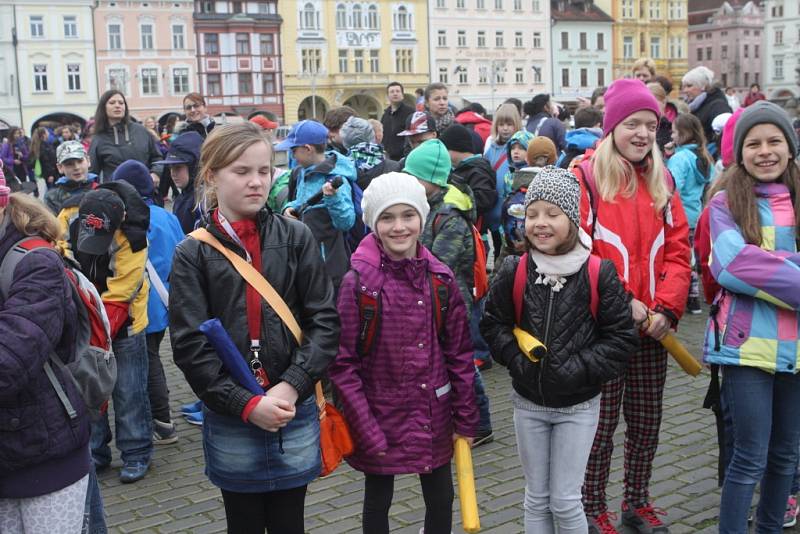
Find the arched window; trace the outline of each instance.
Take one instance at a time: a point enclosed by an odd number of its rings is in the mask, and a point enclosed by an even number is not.
[[[352,27],[355,29],[362,29],[362,9],[360,5],[356,4],[353,8],[352,13]]]
[[[404,6],[400,6],[397,10],[395,16],[395,30],[402,31],[406,31],[410,29],[410,15],[407,8]]]
[[[318,17],[315,9],[313,4],[309,2],[304,5],[301,16],[301,27],[304,29],[318,29]]]
[[[367,25],[368,29],[373,29],[375,30],[379,28],[378,21],[378,8],[376,5],[372,5],[368,8]]]
[[[347,25],[347,15],[345,6],[342,4],[338,4],[336,10],[336,29],[346,29]]]

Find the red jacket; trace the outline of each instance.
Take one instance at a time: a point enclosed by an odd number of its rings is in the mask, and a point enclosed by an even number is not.
[[[597,196],[594,200],[596,207],[596,222],[592,214],[586,180],[581,180],[582,193],[581,212],[582,227],[593,237],[593,253],[613,261],[627,291],[650,308],[666,315],[676,322],[684,312],[690,281],[690,249],[688,241],[689,226],[678,194],[674,194],[664,210],[655,211],[643,177],[637,172],[638,187],[635,196],[628,198],[619,193],[610,203]],[[593,175],[592,160],[581,162],[580,168],[586,177]]]
[[[484,144],[491,133],[492,122],[472,111],[467,111],[457,115],[455,119],[456,122],[465,126],[472,125],[475,132],[480,136]]]

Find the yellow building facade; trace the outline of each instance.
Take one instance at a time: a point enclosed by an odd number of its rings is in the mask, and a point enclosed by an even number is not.
[[[613,63],[612,67],[613,79],[630,77],[632,64],[640,57],[650,57],[655,61],[657,73],[669,77],[677,89],[680,85],[681,78],[688,70],[688,11],[687,0],[595,0],[595,4],[613,17]]]
[[[386,104],[386,85],[394,80],[403,84],[408,100],[413,103],[413,91],[428,84],[430,79],[429,68],[428,8],[426,0],[371,1],[295,0],[279,2],[279,13],[282,17],[281,42],[283,69],[284,111],[287,123],[310,118],[322,119],[326,110],[343,105],[353,106],[361,117],[379,119]]]

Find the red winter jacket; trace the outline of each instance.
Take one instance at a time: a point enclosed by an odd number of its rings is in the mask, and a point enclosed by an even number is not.
[[[637,171],[638,184],[636,194],[629,198],[619,193],[611,203],[595,197],[596,213],[592,217],[590,202],[585,180],[581,180],[582,191],[581,208],[582,227],[593,237],[593,253],[613,261],[627,291],[654,311],[663,313],[676,322],[680,319],[685,307],[690,280],[690,249],[688,241],[688,224],[679,196],[674,194],[664,210],[655,210],[643,176]],[[593,176],[592,160],[581,162],[580,168],[585,176]]]
[[[491,134],[492,122],[472,111],[467,111],[457,115],[455,121],[460,124],[469,127],[469,125],[473,125],[473,129],[480,137],[484,144]]]

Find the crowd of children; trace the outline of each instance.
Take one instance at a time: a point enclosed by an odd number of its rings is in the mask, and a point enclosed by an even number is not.
[[[69,305],[59,273],[70,260],[97,289],[117,367],[111,399],[124,484],[146,477],[155,445],[178,441],[159,349],[168,331],[173,357],[198,399],[187,417],[202,425],[207,476],[221,490],[229,532],[303,533],[306,490],[322,469],[318,397],[324,389],[341,409],[355,446],[346,461],[364,476],[362,527],[365,533],[388,533],[396,474],[418,474],[426,510],[421,533],[446,534],[452,530],[454,495],[451,461],[458,438],[476,447],[495,439],[482,374],[494,361],[507,368],[519,460],[525,477],[524,533],[668,533],[668,528],[649,491],[663,410],[668,354],[661,342],[677,326],[684,312],[701,313],[700,279],[711,310],[702,358],[723,379],[719,396],[727,441],[719,532],[744,534],[756,483],[762,483],[755,521],[759,532],[774,533],[794,518],[800,422],[791,417],[800,397],[797,381],[800,266],[800,172],[795,162],[799,140],[786,113],[772,103],[757,101],[711,128],[703,95],[717,95],[693,70],[684,79],[694,114],[679,111],[646,61],[634,69],[635,77],[615,81],[576,111],[570,131],[559,117],[564,112],[546,95],[503,103],[488,120],[478,104],[455,112],[442,83],[423,91],[423,111],[405,109],[402,129],[398,105],[387,109],[394,159],[385,154],[379,130],[348,107],[333,109],[324,123],[302,120],[275,147],[258,121],[215,126],[199,94],[184,101],[195,126],[171,140],[159,162],[138,159],[93,161],[83,143],[67,137],[50,155],[45,131],[36,133],[32,160],[15,138],[2,153],[4,166],[28,175],[23,166],[34,161],[49,187],[42,204],[0,183],[0,261],[28,235],[69,259],[36,250],[6,288],[0,263],[0,329],[15,333],[31,330],[35,350],[24,349],[22,337],[0,341],[0,381],[15,410],[29,410],[31,398],[58,416],[45,430],[53,437],[74,426],[58,455],[36,456],[23,445],[33,428],[0,443],[0,498],[0,530],[33,523],[30,497],[70,500],[67,532],[76,532],[78,507],[95,533],[105,529],[96,472],[111,466],[109,414],[61,413],[59,399],[76,397],[71,384],[49,376],[48,358],[74,359]],[[607,485],[620,413],[626,419],[621,517],[608,508]],[[104,94],[100,135],[129,135],[132,127],[123,94]],[[75,460],[39,492],[11,488],[65,457]],[[202,328],[217,319],[228,336],[234,359],[225,357]],[[176,188],[170,214],[152,172],[155,166]],[[274,149],[290,153],[290,169],[272,167]],[[37,303],[16,289],[33,285],[48,293]],[[395,105],[398,83],[386,87]]]

